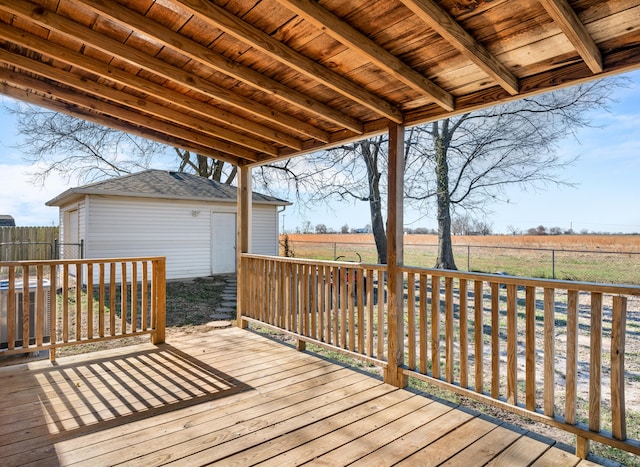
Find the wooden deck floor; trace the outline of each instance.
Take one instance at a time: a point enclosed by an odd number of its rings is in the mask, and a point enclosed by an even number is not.
[[[549,440],[532,435],[470,411],[466,411],[405,390],[399,390],[372,377],[295,350],[236,327],[172,340],[164,346],[143,345],[59,359],[55,365],[43,361],[0,369],[0,465],[147,465],[249,465],[259,463],[280,466],[308,463],[323,465],[520,465],[591,465],[552,445]]]

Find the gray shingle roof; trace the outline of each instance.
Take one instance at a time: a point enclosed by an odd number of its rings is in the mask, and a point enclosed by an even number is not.
[[[14,218],[10,215],[0,215],[0,227],[11,226],[15,226],[15,222]]]
[[[237,199],[237,188],[192,174],[159,170],[147,170],[142,172],[93,183],[67,190],[45,204],[49,206],[60,206],[75,196],[88,194],[137,197],[191,200],[231,202],[235,203]],[[253,192],[252,199],[254,203],[261,204],[290,205],[290,202],[259,193]]]

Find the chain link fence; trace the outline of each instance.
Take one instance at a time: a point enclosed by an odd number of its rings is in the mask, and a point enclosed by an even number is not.
[[[518,276],[604,283],[640,285],[640,253],[592,250],[579,250],[467,245],[453,245],[453,252],[457,268],[462,271],[493,273],[504,273]],[[288,248],[290,254],[298,258],[351,261],[371,264],[379,262],[374,244],[331,242],[299,241],[289,241]],[[435,266],[437,255],[437,244],[404,244],[404,264],[408,266],[425,267],[429,268]],[[281,248],[280,254],[285,255]]]

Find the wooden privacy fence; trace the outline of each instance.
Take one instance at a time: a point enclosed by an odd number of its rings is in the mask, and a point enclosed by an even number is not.
[[[40,261],[0,262],[0,269],[3,278],[0,284],[0,356],[5,355],[49,350],[51,360],[55,360],[55,350],[60,347],[148,334],[154,343],[163,343],[165,334],[166,280],[166,260],[162,257],[128,258]]]
[[[624,389],[639,386],[640,360],[626,357],[625,346],[632,339],[639,340],[638,323],[629,326],[625,318],[640,314],[640,287],[609,285],[403,267],[398,268],[402,286],[401,333],[391,333],[388,318],[389,291],[384,266],[247,255],[242,255],[241,302],[242,320],[279,329],[297,338],[301,349],[306,341],[316,343],[384,367],[388,366],[388,349],[393,335],[405,335],[404,341],[396,344],[402,360],[399,370],[403,376],[417,378],[466,396],[571,432],[577,436],[576,453],[583,458],[588,455],[590,439],[640,455],[637,431],[627,432],[627,422],[630,413],[636,420],[640,413],[636,400],[627,401]]]
[[[0,227],[0,261],[42,260],[49,260],[55,258],[55,243],[58,237],[58,227]]]

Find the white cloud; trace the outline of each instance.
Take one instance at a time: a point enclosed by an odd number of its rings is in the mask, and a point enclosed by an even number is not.
[[[48,178],[43,187],[32,184],[29,173],[34,170],[34,166],[23,164],[8,165],[0,163],[0,214],[12,215],[19,226],[25,226],[58,225],[58,208],[45,206],[45,202],[53,198],[70,187],[65,180],[55,174]]]

